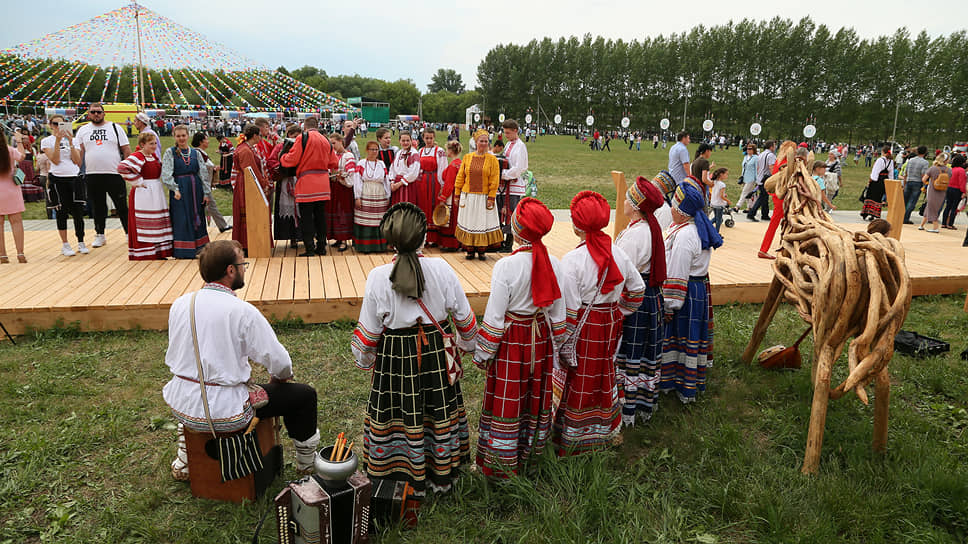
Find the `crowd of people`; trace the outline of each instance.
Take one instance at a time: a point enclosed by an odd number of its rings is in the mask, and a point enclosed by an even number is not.
[[[588,190],[574,195],[570,207],[573,229],[582,242],[560,260],[549,255],[542,239],[554,225],[553,213],[539,200],[528,197],[516,201],[509,220],[515,250],[495,263],[487,307],[479,324],[454,271],[445,259],[426,256],[421,252],[431,239],[431,224],[420,204],[405,199],[390,206],[375,227],[382,241],[396,254],[391,263],[370,270],[351,347],[357,366],[372,373],[364,426],[363,467],[370,478],[409,482],[420,496],[450,489],[462,466],[471,462],[470,430],[461,385],[465,362],[473,362],[486,376],[475,461],[478,471],[497,479],[522,472],[549,444],[559,457],[603,449],[620,441],[620,429],[650,419],[661,391],[674,392],[682,403],[694,402],[706,386],[706,371],[713,363],[713,318],[707,276],[712,250],[723,243],[704,212],[706,200],[699,185],[687,182],[673,188],[668,202],[664,183],[640,177],[628,190],[623,205],[632,222],[613,242],[604,231],[610,220],[610,205],[602,195]],[[260,312],[231,294],[244,285],[246,264],[240,242],[216,241],[203,248],[198,265],[207,284],[198,294],[187,294],[175,301],[170,313],[167,362],[174,376],[165,387],[165,398],[182,426],[204,432],[207,428],[194,369],[197,363],[206,367],[203,375],[220,377],[207,385],[223,395],[213,411],[229,430],[245,428],[252,416],[282,415],[296,447],[297,471],[309,472],[319,437],[315,424],[316,393],[305,386],[287,383],[293,374],[291,361]],[[273,379],[266,386],[270,408],[252,409],[245,400],[249,358],[267,367]],[[204,298],[205,335],[198,335],[199,363],[194,352],[189,313],[193,297]],[[478,184],[498,169],[484,153],[484,158],[465,157],[460,164],[471,172],[469,183]],[[176,479],[190,478],[182,445],[171,469]],[[373,168],[380,169],[379,146],[368,146]],[[478,132],[476,147],[488,150],[485,131]],[[468,221],[494,224],[478,213]],[[486,204],[489,195],[472,191]]]

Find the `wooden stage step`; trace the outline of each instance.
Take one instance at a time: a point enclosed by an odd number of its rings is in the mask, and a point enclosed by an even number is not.
[[[56,230],[26,232],[27,264],[10,263],[0,266],[0,320],[12,334],[21,334],[29,328],[48,328],[57,324],[78,323],[82,330],[166,329],[169,305],[180,295],[202,286],[196,261],[178,260],[135,262],[127,260],[126,236],[119,228],[107,232],[107,246],[91,250],[90,255],[62,256]],[[308,323],[323,323],[341,319],[357,320],[367,273],[374,267],[390,262],[390,254],[367,255],[331,250],[327,257],[297,258],[298,251],[279,241],[271,258],[253,259],[246,275],[246,286],[236,293],[273,318],[299,318]],[[713,304],[762,302],[772,275],[771,262],[755,257],[767,224],[739,221],[734,228],[723,228],[725,245],[714,252],[710,271]],[[902,236],[915,295],[958,293],[968,288],[968,248],[962,248],[963,232],[945,231],[936,235],[905,225]],[[475,311],[482,314],[488,298],[491,269],[501,254],[489,254],[487,261],[465,261],[463,253],[443,253],[431,248],[425,252],[431,256],[441,256],[453,266]],[[551,254],[560,257],[579,243],[570,223],[557,222],[545,241]],[[213,238],[230,239],[230,234],[210,230]],[[12,249],[12,237],[7,234],[7,246]]]

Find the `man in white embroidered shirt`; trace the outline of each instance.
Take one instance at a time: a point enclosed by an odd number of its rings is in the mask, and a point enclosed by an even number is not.
[[[504,154],[508,162],[508,168],[503,171],[501,175],[502,179],[508,180],[508,218],[512,215],[517,205],[525,193],[527,184],[526,173],[528,169],[528,152],[525,144],[519,137],[519,126],[515,119],[506,119],[502,124],[503,131],[506,142]],[[502,228],[505,238],[504,249],[510,249],[513,242],[513,235],[509,224],[502,224]]]
[[[196,296],[194,307],[198,346],[212,421],[217,432],[232,432],[246,428],[253,417],[283,417],[288,433],[294,442],[298,473],[311,473],[319,435],[316,424],[317,394],[311,386],[293,382],[292,361],[264,316],[251,304],[235,297],[234,291],[243,287],[246,263],[239,243],[231,240],[218,240],[208,244],[199,255],[199,270],[206,283]],[[183,427],[202,433],[211,433],[201,393],[191,320],[193,292],[178,298],[172,305],[169,317],[169,343],[165,359],[174,377],[163,388],[163,397],[179,421],[179,444],[177,457],[172,464],[172,476],[178,480],[189,480]],[[250,404],[247,384],[251,376],[250,359],[266,367],[271,377],[269,384],[260,384],[269,396],[268,404],[255,410]]]

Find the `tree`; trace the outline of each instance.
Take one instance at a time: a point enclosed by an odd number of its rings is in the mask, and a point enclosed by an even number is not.
[[[401,114],[415,114],[418,108],[418,104],[421,94],[411,79],[403,79],[392,82],[386,83],[381,97],[373,97],[384,100],[390,104],[390,113],[391,117]]]
[[[452,69],[440,68],[432,78],[432,82],[428,87],[429,93],[434,93],[442,91],[447,91],[456,94],[461,94],[466,90],[461,75]]]

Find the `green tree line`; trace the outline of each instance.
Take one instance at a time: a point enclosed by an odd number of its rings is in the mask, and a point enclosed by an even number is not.
[[[682,128],[684,108],[686,128],[699,133],[703,119],[712,118],[718,133],[746,135],[752,122],[760,122],[765,138],[800,137],[803,126],[812,122],[818,129],[816,137],[832,141],[882,141],[890,138],[897,110],[897,141],[937,144],[968,138],[968,58],[963,53],[966,31],[933,38],[923,31],[913,37],[906,28],[872,39],[861,39],[851,27],[834,30],[806,18],[796,21],[778,18],[767,21],[745,20],[714,27],[697,26],[687,32],[627,42],[586,35],[582,37],[534,40],[526,44],[501,44],[490,50],[478,66],[477,77],[486,113],[494,118],[500,113],[520,118],[540,101],[543,123],[560,112],[564,122],[584,126],[584,117],[593,112],[598,127],[617,127],[624,114],[630,115],[633,129],[659,130],[659,119],[669,117],[672,131]]]
[[[466,108],[480,102],[481,96],[477,91],[465,92],[460,75],[450,69],[439,69],[429,87],[433,92],[422,94],[412,80],[408,79],[389,81],[358,75],[344,75],[328,76],[324,70],[311,66],[305,66],[291,71],[282,66],[278,70],[310,86],[344,99],[360,96],[390,103],[390,118],[400,114],[416,114],[422,109],[423,119],[433,122],[464,122]]]

